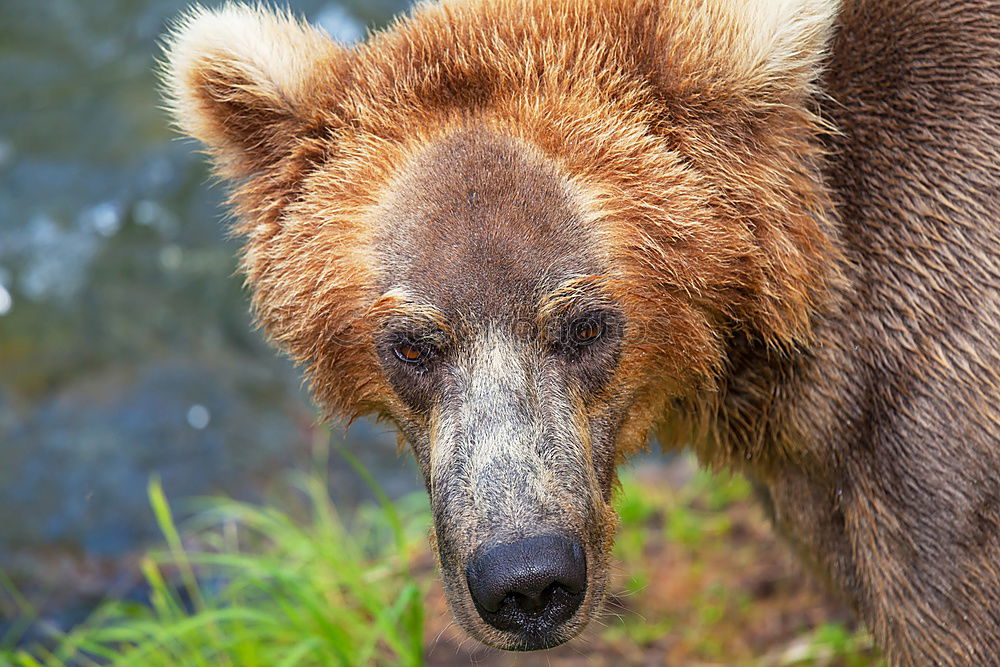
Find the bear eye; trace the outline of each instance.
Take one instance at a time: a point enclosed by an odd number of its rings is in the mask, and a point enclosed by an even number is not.
[[[431,355],[431,351],[429,347],[412,341],[404,341],[393,345],[393,352],[400,361],[410,364],[418,364],[427,360]]]
[[[586,346],[592,344],[601,338],[604,332],[604,326],[600,319],[593,316],[589,316],[575,320],[571,326],[571,341],[576,346]]]

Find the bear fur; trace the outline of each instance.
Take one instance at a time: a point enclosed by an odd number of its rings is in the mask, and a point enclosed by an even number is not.
[[[599,608],[615,519],[609,505],[615,466],[656,434],[665,447],[691,446],[706,465],[732,465],[752,478],[776,525],[811,565],[849,599],[894,664],[988,665],[1000,662],[1000,3],[983,0],[447,0],[423,6],[359,46],[344,47],[287,14],[237,5],[189,12],[170,37],[164,80],[180,128],[206,144],[221,175],[235,184],[232,197],[255,314],[271,338],[306,368],[316,400],[334,416],[380,415],[394,422],[417,456],[431,495],[442,575],[456,616],[476,637],[503,648],[533,648],[568,640]],[[555,506],[586,544],[590,588],[576,618],[549,638],[527,640],[486,627],[470,603],[460,568],[505,526],[531,532],[511,518],[538,509],[538,522],[558,522]],[[557,364],[510,341],[538,336],[578,299],[600,314],[613,346],[600,353],[575,351]],[[439,360],[412,376],[391,357],[401,343],[381,343],[401,317],[431,332],[421,344]],[[494,389],[452,391],[461,339],[479,336],[467,359],[489,359],[467,377],[494,374]],[[519,488],[529,499],[469,491],[504,465],[539,483]],[[537,427],[557,453],[549,456],[495,414]],[[554,398],[499,405],[495,395],[529,385]],[[502,431],[516,461],[473,448]],[[518,313],[527,328],[499,325],[505,312]],[[470,397],[494,408],[468,408]]]

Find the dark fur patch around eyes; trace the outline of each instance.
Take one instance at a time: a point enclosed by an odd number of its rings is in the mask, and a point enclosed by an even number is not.
[[[601,390],[613,376],[619,360],[621,344],[624,337],[625,322],[623,316],[612,307],[572,309],[550,327],[549,344],[552,352],[565,362],[564,371],[567,376],[575,379],[586,395]]]
[[[552,320],[544,331],[529,327],[523,331],[525,345],[536,345],[540,335],[543,342],[542,348],[550,361],[561,365],[560,375],[567,384],[577,386],[585,396],[601,391],[614,375],[619,360],[621,344],[625,337],[625,318],[615,307],[604,302],[581,302],[570,307]],[[462,345],[432,323],[420,319],[404,318],[387,322],[375,340],[378,356],[387,378],[401,400],[417,412],[428,413],[444,388],[441,383],[447,382],[447,368]]]
[[[378,337],[376,344],[379,359],[389,382],[403,401],[412,408],[421,412],[429,412],[438,389],[438,371],[450,349],[450,340],[445,333],[436,328],[403,323],[394,323],[385,327]]]

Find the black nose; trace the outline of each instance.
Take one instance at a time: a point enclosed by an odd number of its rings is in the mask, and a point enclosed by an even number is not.
[[[583,601],[587,582],[585,552],[580,542],[557,536],[538,536],[492,547],[470,562],[466,569],[467,580],[474,603],[482,619],[495,628],[520,634],[533,649],[545,643],[544,637],[571,617]]]

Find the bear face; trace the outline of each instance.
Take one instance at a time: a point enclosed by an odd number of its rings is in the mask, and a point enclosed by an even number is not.
[[[421,466],[434,511],[436,545],[449,602],[462,626],[484,642],[509,650],[558,645],[578,633],[601,606],[615,521],[609,504],[617,462],[644,445],[651,430],[684,441],[691,436],[726,364],[726,341],[743,335],[783,350],[809,341],[811,320],[836,276],[828,197],[817,173],[819,122],[806,106],[835,5],[821,0],[774,2],[480,0],[427,5],[359,48],[344,48],[288,15],[232,5],[214,13],[196,9],[181,22],[170,42],[166,77],[172,108],[182,129],[206,143],[221,174],[236,184],[232,200],[245,241],[243,263],[257,316],[271,338],[305,366],[317,401],[336,416],[378,414],[394,422]]]
[[[419,460],[431,495],[438,555],[449,596],[467,627],[479,628],[476,619],[487,620],[486,628],[473,631],[487,642],[507,647],[542,648],[574,635],[602,598],[607,570],[605,546],[610,543],[614,522],[609,506],[617,431],[630,398],[611,390],[625,336],[623,315],[601,283],[607,271],[595,240],[580,244],[586,225],[574,191],[546,159],[503,137],[466,129],[429,145],[406,165],[376,211],[378,260],[382,279],[372,313],[378,322],[374,342],[384,374],[401,404],[390,413]],[[474,592],[474,570],[501,545],[558,537],[570,562],[574,546],[590,578],[563,572],[559,583],[543,581],[537,593],[555,595],[539,614],[524,613],[525,604],[485,604]]]

